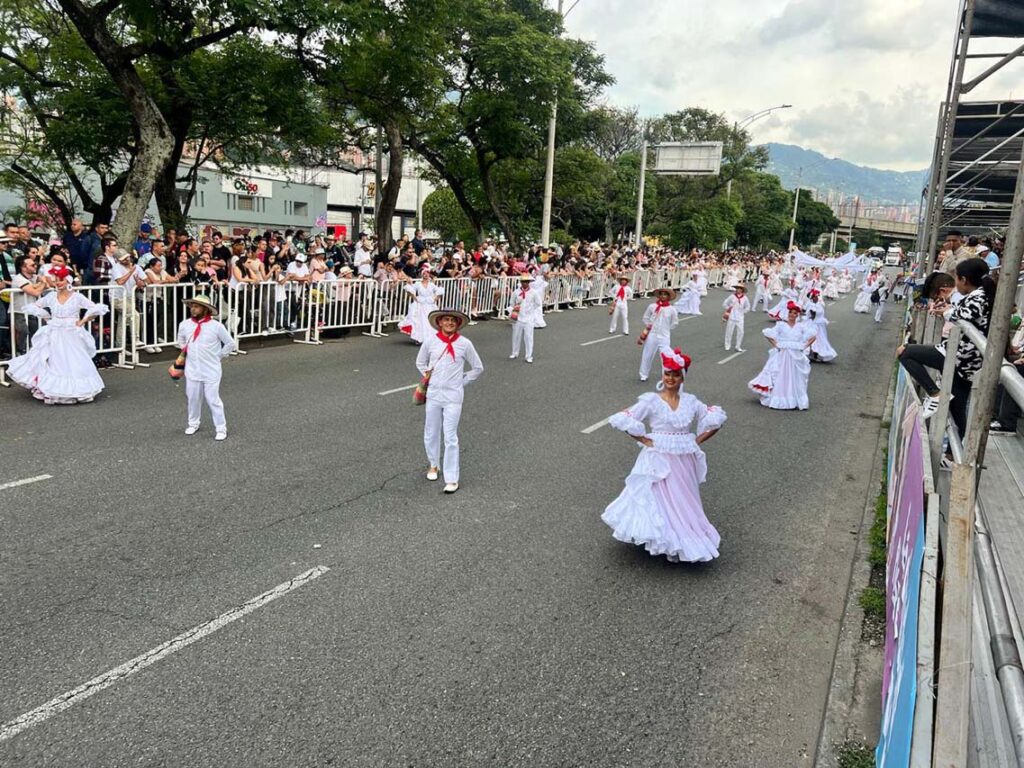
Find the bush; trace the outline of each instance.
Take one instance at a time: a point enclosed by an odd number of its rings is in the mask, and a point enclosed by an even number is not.
[[[886,610],[886,604],[884,591],[881,588],[873,586],[868,586],[863,589],[859,597],[859,603],[864,611],[866,616],[881,622],[885,622]]]

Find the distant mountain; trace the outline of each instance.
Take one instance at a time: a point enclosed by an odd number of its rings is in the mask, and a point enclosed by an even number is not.
[[[917,203],[926,180],[927,170],[899,172],[859,166],[844,160],[829,158],[818,152],[787,144],[770,143],[765,145],[769,151],[770,159],[768,170],[779,177],[783,186],[788,189],[796,188],[800,167],[805,168],[799,182],[802,187],[816,189],[819,193],[818,198],[824,200],[829,190],[847,196],[859,196],[862,201],[875,201],[888,204]]]

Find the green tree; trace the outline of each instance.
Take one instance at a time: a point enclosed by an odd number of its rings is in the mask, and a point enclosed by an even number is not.
[[[469,221],[450,188],[441,187],[430,193],[422,202],[424,228],[438,232],[443,240],[451,242],[462,240],[473,243],[479,236]]]
[[[741,202],[744,214],[736,226],[736,243],[758,249],[776,247],[787,235],[791,223],[792,202],[791,196],[783,189],[777,176],[761,172],[755,172],[742,176],[734,185],[733,193]]]
[[[795,242],[800,245],[809,247],[813,243],[824,233],[834,231],[839,225],[839,219],[828,205],[815,200],[812,190],[801,188],[797,216],[795,236]],[[792,205],[792,194],[789,201]]]

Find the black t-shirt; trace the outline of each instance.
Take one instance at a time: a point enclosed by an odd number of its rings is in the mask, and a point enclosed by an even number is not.
[[[218,279],[223,280],[228,279],[230,272],[231,249],[226,245],[222,244],[213,248],[212,253],[212,259],[219,260],[224,262],[224,266],[216,269]]]

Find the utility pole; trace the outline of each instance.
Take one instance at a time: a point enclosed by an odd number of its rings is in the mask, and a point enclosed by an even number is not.
[[[637,207],[635,227],[634,244],[636,248],[640,248],[641,240],[645,185],[645,180],[648,144],[646,137],[642,145]]]
[[[557,118],[557,93],[556,91],[549,121],[548,130],[547,152],[542,217],[541,244],[546,247],[550,244],[550,229],[553,189],[553,181],[555,146]],[[563,5],[563,0],[558,0],[558,14],[562,19]]]
[[[795,229],[799,203],[800,195],[799,179],[798,182],[794,203],[793,213],[792,217],[793,221],[791,228],[789,240],[789,251],[793,251],[795,236]]]

